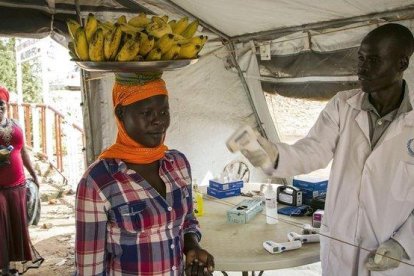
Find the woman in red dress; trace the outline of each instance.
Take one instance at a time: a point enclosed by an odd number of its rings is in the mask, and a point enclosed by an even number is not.
[[[32,177],[35,184],[39,186],[38,180],[24,145],[24,135],[21,128],[12,120],[6,117],[7,104],[9,101],[9,93],[6,88],[0,86],[0,149],[9,148],[13,148],[8,156],[4,155],[0,156],[0,235],[1,239],[0,254],[0,267],[2,275],[19,275],[17,270],[9,268],[12,262],[23,262],[32,260],[32,251],[27,224],[26,201],[26,194],[24,166]]]

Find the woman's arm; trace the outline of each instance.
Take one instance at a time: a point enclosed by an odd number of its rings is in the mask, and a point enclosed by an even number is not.
[[[33,167],[28,153],[25,145],[24,145],[21,151],[21,155],[23,162],[24,167],[25,167],[30,174],[33,179],[34,183],[39,187],[39,184],[38,179]]]

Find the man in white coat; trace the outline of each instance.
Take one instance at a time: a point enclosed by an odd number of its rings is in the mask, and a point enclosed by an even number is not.
[[[260,166],[269,155],[275,163],[274,177],[287,177],[310,172],[324,167],[333,159],[329,181],[324,215],[321,228],[321,256],[323,275],[329,276],[400,275],[414,275],[414,110],[414,92],[410,92],[402,74],[407,68],[414,49],[414,40],[411,31],[400,24],[387,24],[373,30],[364,38],[358,52],[358,73],[361,89],[338,93],[326,106],[307,136],[292,145],[281,143],[274,144],[259,136],[259,141],[267,152],[267,157],[259,152],[243,152],[253,165]]]

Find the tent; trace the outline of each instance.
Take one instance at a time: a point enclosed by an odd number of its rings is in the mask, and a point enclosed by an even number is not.
[[[65,46],[68,38],[65,23],[66,18],[77,18],[76,10],[84,19],[89,12],[96,13],[99,19],[113,19],[122,14],[131,17],[139,12],[154,14],[167,14],[172,20],[186,15],[193,19],[197,18],[202,22],[198,32],[209,36],[209,41],[205,47],[198,62],[184,69],[163,73],[170,93],[172,120],[166,143],[171,148],[177,148],[186,154],[192,166],[194,178],[202,179],[220,173],[226,163],[242,156],[229,153],[224,142],[236,128],[244,124],[251,124],[271,140],[278,141],[279,137],[269,112],[264,93],[276,93],[288,97],[316,99],[328,99],[338,92],[357,87],[356,66],[356,52],[363,35],[379,25],[388,22],[397,22],[414,30],[414,0],[347,0],[281,1],[261,0],[251,1],[241,0],[211,1],[191,0],[51,0],[18,0],[6,1],[0,0],[0,10],[3,17],[0,23],[0,35],[6,35],[41,38],[48,35]],[[112,74],[101,74],[82,72],[83,105],[87,143],[87,159],[90,164],[101,150],[113,142],[115,134],[113,111],[111,105],[111,89],[114,79]],[[265,176],[252,168],[251,180],[263,180]],[[414,85],[412,64],[405,75],[409,84]]]

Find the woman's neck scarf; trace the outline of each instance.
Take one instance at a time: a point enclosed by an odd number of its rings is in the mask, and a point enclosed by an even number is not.
[[[140,144],[128,136],[123,124],[115,115],[118,132],[116,142],[100,154],[99,159],[109,159],[111,158],[124,160],[124,162],[138,164],[148,164],[165,157],[165,152],[169,149],[163,143],[155,148],[148,148]],[[155,80],[151,79],[143,82],[142,79],[137,78],[133,78],[117,75],[113,90],[113,104],[114,108],[118,105],[127,105],[158,95],[168,95],[165,83],[162,79],[156,78]]]

